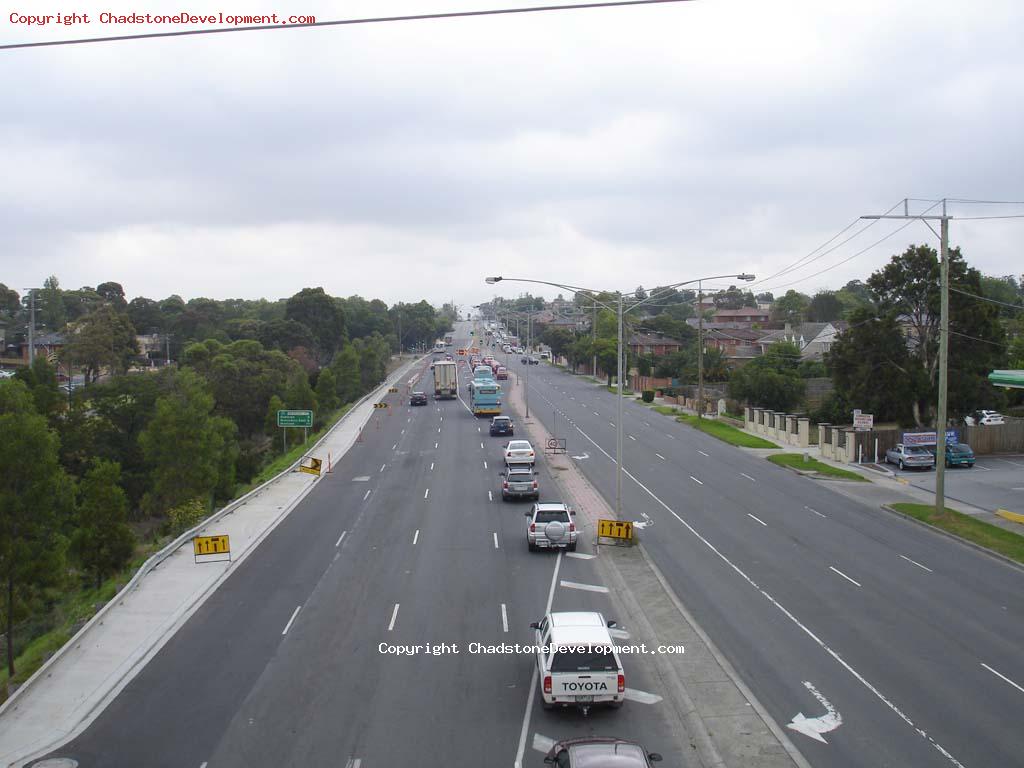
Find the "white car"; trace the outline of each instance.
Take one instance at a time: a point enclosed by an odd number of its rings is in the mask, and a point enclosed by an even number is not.
[[[982,410],[975,413],[975,422],[980,425],[1001,425],[1005,424],[1005,419],[1000,413],[990,410]]]
[[[535,551],[539,549],[564,549],[568,552],[575,552],[577,547],[578,533],[574,520],[576,512],[561,502],[534,503],[532,510],[523,514],[528,518],[527,535],[528,551]]]
[[[532,467],[535,463],[535,453],[532,446],[528,440],[511,440],[504,446],[503,450],[505,465],[507,466],[527,464]]]

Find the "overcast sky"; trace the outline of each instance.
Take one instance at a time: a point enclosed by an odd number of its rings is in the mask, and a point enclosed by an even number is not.
[[[612,289],[667,284],[708,275],[746,271],[766,279],[807,254],[862,214],[881,213],[905,197],[1024,200],[1024,5],[1017,0],[866,0],[862,2],[700,0],[678,4],[222,35],[0,51],[0,281],[22,291],[55,273],[66,289],[118,280],[130,296],[285,297],[310,284],[336,295],[475,304],[496,294],[482,279],[492,273]],[[518,0],[292,0],[77,1],[72,5],[9,0],[0,19],[0,41],[7,43],[184,28],[99,25],[99,11],[312,13],[320,20],[543,4]],[[938,242],[920,222],[819,276],[895,229],[900,222],[880,222],[853,241],[793,272],[754,284],[755,290],[814,290],[864,278],[911,242]],[[982,272],[998,275],[1023,272],[1024,219],[952,222],[951,239]],[[89,26],[32,28],[10,23],[9,14],[73,10],[93,16]],[[954,215],[1024,214],[1024,206],[956,205]],[[506,283],[496,293],[512,297],[531,286]]]

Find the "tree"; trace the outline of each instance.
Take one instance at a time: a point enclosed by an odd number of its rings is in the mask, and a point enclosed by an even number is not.
[[[573,343],[575,339],[574,333],[564,328],[545,328],[540,335],[541,341],[549,346],[554,356],[559,357],[566,355],[569,348]]]
[[[67,314],[64,302],[63,293],[60,287],[58,278],[54,275],[50,275],[44,282],[42,289],[36,292],[36,311],[38,324],[54,332],[62,330],[67,322]]]
[[[733,284],[728,289],[721,291],[712,297],[713,302],[717,308],[728,309],[740,309],[746,307],[755,305],[755,298],[750,291],[743,291]]]
[[[58,383],[55,369],[44,356],[40,355],[35,358],[31,367],[18,369],[14,377],[24,382],[32,394],[36,411],[53,422],[62,408],[64,400],[58,387]]]
[[[91,467],[80,484],[77,523],[71,542],[71,551],[86,571],[92,575],[97,589],[101,586],[104,579],[124,566],[132,556],[134,550],[135,536],[126,521],[127,509],[127,496],[120,486],[120,466],[115,462],[95,458]]]
[[[96,381],[104,367],[112,373],[124,373],[138,350],[135,333],[127,314],[119,313],[111,306],[102,306],[75,324],[75,328],[62,352],[65,359],[69,359],[77,365],[83,367],[91,381]]]
[[[333,298],[327,295],[322,287],[316,288],[304,288],[287,300],[285,314],[286,319],[301,323],[309,329],[315,341],[314,348],[320,361],[327,362],[345,340],[345,320],[344,311]]]
[[[319,374],[315,391],[316,400],[320,407],[321,413],[325,415],[335,410],[339,405],[339,401],[337,393],[337,381],[335,376],[330,368],[325,368]]]
[[[809,297],[790,288],[783,297],[776,300],[771,308],[771,316],[773,321],[787,323],[794,325],[804,322],[810,301]]]
[[[599,337],[594,345],[597,357],[597,361],[599,368],[606,372],[608,380],[608,386],[611,386],[613,377],[617,374],[617,343],[616,339],[612,339]]]
[[[774,303],[774,296],[772,292],[763,292],[755,295],[755,301],[759,302]]]
[[[1019,316],[1022,308],[1024,308],[1024,290],[1013,274],[1001,277],[981,276],[982,296],[1015,306],[999,306],[999,315],[1004,318],[1013,318]]]
[[[55,580],[62,571],[64,548],[60,530],[73,509],[73,484],[58,464],[58,437],[47,426],[46,419],[35,411],[31,393],[22,381],[0,379],[0,486],[0,582],[3,590],[2,621],[7,640],[8,681],[15,675],[16,650],[13,631],[15,622],[25,614],[26,604],[37,591]]]
[[[277,349],[285,352],[298,347],[303,347],[311,349],[316,346],[316,342],[310,329],[303,324],[294,320],[274,320],[266,323],[259,328],[258,341],[265,347],[269,349]]]
[[[96,293],[107,303],[112,305],[120,312],[126,311],[127,305],[124,289],[121,284],[116,282],[104,282],[96,287]]]
[[[235,425],[228,419],[213,415],[214,399],[197,373],[187,368],[177,372],[170,383],[170,391],[157,400],[154,415],[138,439],[146,458],[153,468],[152,490],[147,494],[146,507],[159,514],[193,498],[205,499],[208,508],[215,491],[224,487],[234,476],[234,458],[238,448],[234,442]]]
[[[806,385],[797,372],[801,352],[795,343],[779,342],[770,346],[765,354],[733,372],[729,384],[729,394],[735,399],[774,410],[790,412],[802,402]]]
[[[66,322],[74,322],[94,312],[104,305],[104,300],[93,288],[85,286],[77,290],[63,291],[63,302],[66,312]]]
[[[842,319],[844,308],[835,291],[823,290],[815,294],[807,307],[807,319],[812,322],[828,322]]]
[[[592,361],[593,351],[590,337],[582,336],[574,341],[567,350],[567,355],[574,374],[581,363]]]
[[[0,316],[14,317],[21,308],[21,303],[19,295],[17,291],[10,288],[4,284],[0,282]]]
[[[127,304],[127,314],[133,326],[139,333],[148,334],[164,330],[166,322],[160,309],[160,305],[154,300],[143,297],[137,297]]]
[[[337,395],[341,403],[352,402],[358,398],[362,391],[360,368],[360,358],[359,351],[351,344],[346,344],[332,361],[330,368],[335,375]]]

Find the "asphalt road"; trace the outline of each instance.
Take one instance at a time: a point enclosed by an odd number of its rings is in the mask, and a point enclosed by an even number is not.
[[[498,488],[502,440],[487,436],[486,421],[474,419],[461,399],[409,408],[401,393],[386,398],[394,406],[364,431],[365,437],[256,549],[80,736],[50,756],[73,757],[82,766],[266,767],[295,766],[435,766],[466,763],[486,766],[538,765],[551,739],[594,733],[634,738],[664,754],[668,765],[689,765],[684,732],[659,699],[656,676],[643,658],[623,659],[633,699],[619,711],[542,711],[538,704],[533,655],[470,654],[469,644],[532,643],[530,624],[551,610],[599,610],[614,619],[614,597],[598,583],[592,561],[526,550],[524,513],[530,504],[502,503]],[[457,645],[460,653],[402,655],[380,650],[384,646]]]
[[[1024,514],[1024,456],[1016,455],[978,456],[974,468],[958,467],[946,469],[946,493],[948,497],[991,511],[1002,509]],[[914,486],[935,492],[935,471],[900,470],[889,464],[887,468]]]
[[[1024,573],[958,543],[831,491],[826,483],[803,478],[634,403],[625,404],[623,519],[653,519],[642,540],[667,580],[774,718],[783,726],[800,713],[809,718],[825,715],[827,700],[842,720],[838,728],[822,734],[823,742],[793,731],[791,737],[813,766],[1020,766],[1024,734],[1010,715],[1024,707]],[[569,453],[595,485],[612,504],[615,496],[615,397],[603,388],[548,365],[524,366],[517,355],[507,356],[513,376],[528,377],[530,413],[555,434],[567,437]]]

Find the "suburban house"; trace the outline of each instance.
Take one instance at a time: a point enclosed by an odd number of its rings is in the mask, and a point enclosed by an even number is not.
[[[728,360],[733,363],[739,364],[761,355],[761,349],[756,342],[764,336],[764,332],[743,328],[732,328],[724,329],[712,328],[705,331],[703,336],[705,348],[715,348],[720,349]]]
[[[769,318],[769,312],[755,307],[745,307],[738,309],[717,309],[710,318],[714,322],[728,322],[741,324],[750,327],[754,324],[764,324],[768,322]]]
[[[661,333],[649,333],[642,332],[632,334],[627,343],[629,351],[635,355],[646,355],[662,356],[677,352],[682,346],[680,341],[665,336]]]
[[[49,333],[36,336],[33,343],[35,355],[45,357],[52,362],[55,362],[60,351],[64,347],[66,342],[63,334],[57,333]],[[29,346],[27,338],[21,345],[21,354],[23,361],[27,364],[29,360]]]
[[[822,361],[825,353],[830,350],[836,336],[849,326],[844,320],[822,323],[804,323],[793,326],[787,323],[784,329],[770,332],[762,335],[755,341],[762,354],[773,344],[783,341],[795,343],[801,351],[801,357],[805,360]]]
[[[164,360],[166,355],[166,350],[165,337],[161,334],[146,334],[144,335],[136,335],[136,341],[139,352],[139,356],[147,359],[152,362],[160,362]]]

